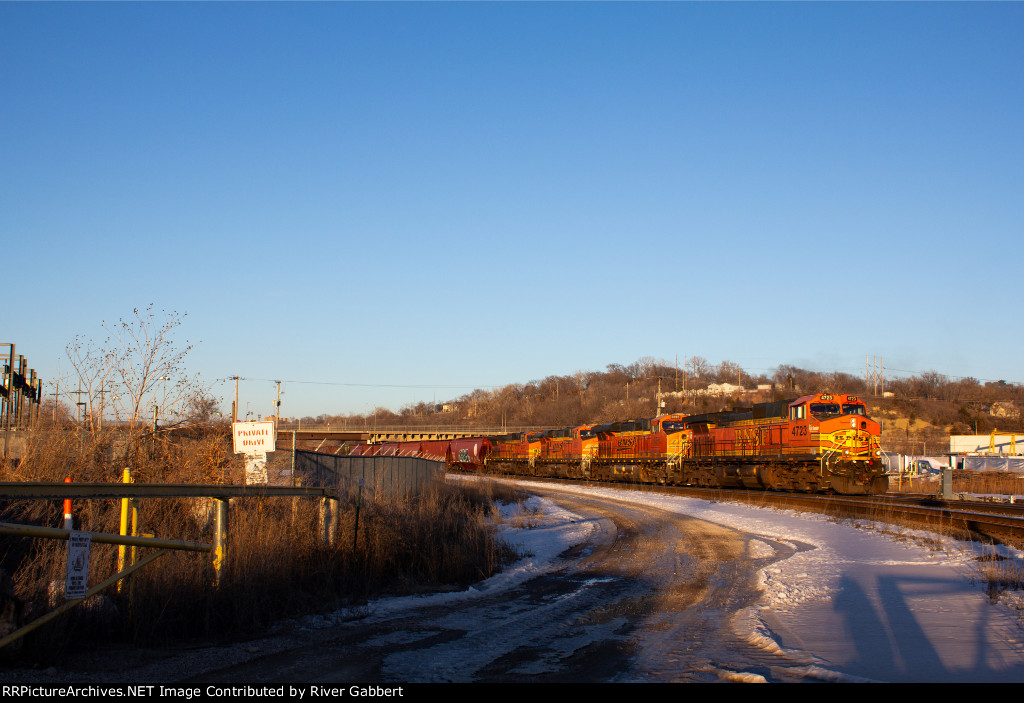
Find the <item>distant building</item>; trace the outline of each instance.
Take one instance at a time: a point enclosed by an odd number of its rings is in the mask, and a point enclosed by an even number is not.
[[[730,396],[736,393],[743,393],[745,389],[741,386],[728,383],[722,383],[720,384],[710,384],[707,388],[707,394],[715,396]]]
[[[950,435],[950,452],[960,454],[1005,455],[1014,456],[1024,454],[1024,434],[994,432],[986,435]]]

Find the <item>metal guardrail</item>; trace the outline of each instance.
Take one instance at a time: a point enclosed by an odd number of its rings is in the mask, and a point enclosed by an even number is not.
[[[329,488],[317,487],[264,486],[215,484],[208,485],[196,484],[99,483],[29,482],[0,482],[0,499],[16,498],[23,499],[53,499],[154,498],[208,497],[221,500],[225,499],[247,497],[318,497],[337,499],[337,493]]]
[[[146,547],[192,551],[208,552],[212,550],[212,546],[208,544],[178,540],[171,540],[152,537],[143,537],[93,532],[88,532],[93,543],[113,544],[137,547]],[[65,529],[41,527],[14,523],[0,522],[0,534],[53,539],[67,540],[74,531]]]
[[[233,498],[252,497],[316,497],[321,499],[321,532],[326,542],[333,543],[336,531],[338,495],[334,490],[320,487],[259,486],[210,484],[79,483],[34,482],[0,482],[0,499],[122,499],[203,497],[217,500],[217,508],[215,539],[213,547],[215,572],[218,586],[226,554],[229,500]]]
[[[161,498],[208,498],[218,501],[214,544],[208,544],[143,536],[89,532],[92,542],[131,546],[134,560],[134,547],[151,547],[158,551],[131,565],[89,590],[83,598],[74,599],[0,640],[0,648],[12,642],[114,583],[118,583],[128,575],[170,550],[212,552],[216,586],[220,585],[226,554],[229,500],[233,498],[262,497],[311,497],[320,499],[321,536],[330,545],[336,538],[338,514],[338,496],[336,491],[321,487],[307,487],[175,484],[107,483],[0,482],[0,500],[120,499]],[[0,522],[0,533],[33,538],[69,540],[72,530]]]

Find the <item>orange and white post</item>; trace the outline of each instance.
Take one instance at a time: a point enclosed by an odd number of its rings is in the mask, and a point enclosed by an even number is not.
[[[71,531],[73,528],[72,501],[69,497],[64,500],[64,529]],[[70,477],[65,477],[65,483],[73,483]]]

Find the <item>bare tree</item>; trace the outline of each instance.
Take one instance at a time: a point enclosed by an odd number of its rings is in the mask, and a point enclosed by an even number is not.
[[[712,377],[711,372],[711,367],[705,358],[698,356],[694,356],[689,359],[687,363],[690,378],[692,379],[695,386],[699,386],[704,385],[710,381]]]
[[[736,385],[742,385],[741,381],[744,374],[741,366],[737,363],[726,360],[721,362],[719,366],[715,377],[717,382],[722,383],[736,383]]]
[[[213,421],[215,417],[220,416],[220,404],[218,399],[206,393],[204,389],[200,389],[184,402],[184,417],[186,421],[192,424],[207,424]]]
[[[187,375],[184,360],[193,347],[187,340],[182,347],[174,340],[174,334],[181,325],[185,314],[163,311],[157,316],[151,304],[143,312],[136,308],[130,318],[121,318],[116,324],[103,326],[110,333],[105,346],[111,361],[114,398],[113,406],[119,419],[134,427],[140,423],[147,408],[157,406],[163,408],[164,417],[194,394],[199,378]]]
[[[110,351],[81,336],[76,336],[73,342],[66,347],[66,355],[71,365],[76,382],[69,387],[64,387],[64,393],[75,406],[86,408],[85,421],[90,431],[95,434],[101,425],[105,396],[109,391],[110,380],[113,373],[113,356]]]
[[[196,398],[205,398],[206,392],[199,382],[199,376],[189,376],[185,367],[185,359],[193,347],[187,340],[182,346],[173,338],[186,315],[162,310],[158,315],[151,305],[144,310],[134,309],[131,317],[121,319],[115,324],[102,324],[109,335],[101,345],[79,337],[67,348],[67,356],[92,409],[104,404],[111,409],[117,422],[123,423],[133,432],[145,424],[144,417],[148,409],[153,408],[165,419],[177,414],[174,424],[183,421],[187,413],[197,408],[184,405]],[[65,393],[78,395],[73,385]]]

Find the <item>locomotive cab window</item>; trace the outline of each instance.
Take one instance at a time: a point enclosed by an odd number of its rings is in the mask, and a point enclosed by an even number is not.
[[[816,417],[841,415],[841,408],[839,404],[835,403],[810,403],[810,413]]]
[[[801,405],[802,406],[792,407],[790,409],[790,420],[799,420],[804,419],[805,415],[805,406]]]
[[[866,416],[866,407],[862,405],[843,404],[842,409],[842,415],[855,415]]]

